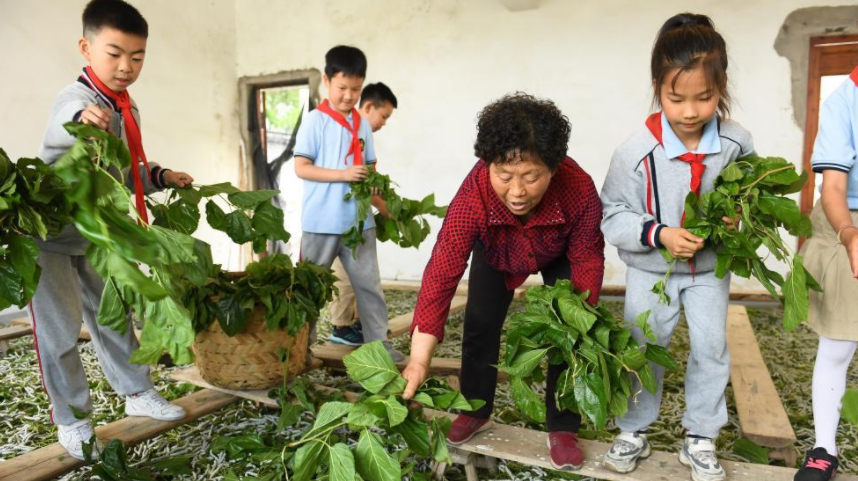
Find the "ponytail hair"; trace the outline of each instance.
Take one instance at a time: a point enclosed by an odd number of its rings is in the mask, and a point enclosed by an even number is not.
[[[708,16],[690,13],[681,13],[670,18],[665,22],[659,31],[652,50],[651,69],[654,88],[653,104],[659,107],[661,90],[665,80],[672,71],[677,70],[669,88],[673,89],[680,74],[689,72],[697,68],[702,68],[708,86],[718,91],[720,98],[717,108],[720,116],[725,118],[729,115],[731,99],[727,86],[727,72],[728,62],[726,45],[723,38],[715,29],[712,21]]]

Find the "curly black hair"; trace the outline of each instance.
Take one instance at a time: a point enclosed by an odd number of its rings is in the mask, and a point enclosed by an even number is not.
[[[539,99],[526,93],[516,92],[493,102],[484,108],[478,116],[477,137],[474,147],[475,155],[490,163],[504,163],[519,159],[523,152],[537,157],[553,171],[566,158],[571,129],[569,121],[551,100]]]

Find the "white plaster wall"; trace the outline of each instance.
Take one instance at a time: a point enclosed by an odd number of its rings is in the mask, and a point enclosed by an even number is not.
[[[146,150],[152,160],[193,173],[200,183],[240,180],[237,81],[240,77],[322,66],[325,51],[337,43],[361,46],[370,59],[367,81],[383,81],[394,88],[401,106],[376,140],[382,168],[400,184],[401,194],[417,198],[434,191],[440,203],[449,201],[473,163],[474,120],[481,107],[507,92],[521,90],[553,99],[573,122],[570,151],[601,187],[613,149],[640,126],[649,110],[649,53],[656,30],[667,17],[682,10],[710,14],[729,44],[735,118],[754,133],[758,152],[801,161],[802,132],[792,119],[789,63],[774,51],[773,44],[784,18],[795,9],[812,6],[852,4],[842,0],[698,0],[643,2],[615,0],[534,0],[535,9],[512,12],[499,0],[181,0],[131,0],[149,20],[151,31],[145,70],[130,92],[142,107]],[[0,130],[0,145],[14,158],[36,154],[53,96],[74,79],[83,63],[76,49],[83,0],[0,1]],[[434,236],[418,251],[381,244],[379,256],[384,278],[419,279],[431,251]],[[204,230],[201,235],[214,245],[217,260],[236,266],[239,252],[220,236]],[[613,248],[608,247],[605,284],[622,284],[624,269]],[[736,281],[735,289],[755,287]]]
[[[165,0],[132,1],[150,24],[150,33],[145,64],[141,76],[128,90],[141,108],[144,145],[149,159],[174,169],[190,172],[199,183],[238,182],[240,173],[238,145],[237,95],[234,4],[230,1],[184,0],[180,2]],[[0,0],[0,109],[0,144],[13,159],[37,154],[53,100],[61,89],[76,79],[85,63],[77,49],[77,41],[81,34],[80,16],[87,0],[49,0],[27,1]],[[232,267],[239,267],[239,249],[232,247],[225,236],[220,236],[204,226],[198,234],[213,245],[216,261]]]
[[[475,160],[472,155],[476,116],[481,107],[505,93],[520,90],[553,99],[573,123],[569,153],[602,185],[613,149],[642,125],[650,104],[649,54],[656,31],[669,16],[685,10],[710,15],[727,41],[730,57],[729,69],[735,102],[733,117],[753,132],[760,154],[782,156],[801,164],[803,133],[792,119],[789,62],[776,54],[773,45],[784,18],[795,9],[811,6],[851,4],[847,1],[785,0],[697,0],[642,2],[615,0],[535,0],[536,9],[511,12],[498,0],[403,0],[299,1],[238,0],[236,4],[238,77],[311,67],[323,69],[325,50],[339,43],[358,45],[369,57],[368,81],[384,81],[395,91],[401,105],[387,126],[376,136],[377,149],[383,170],[401,184],[401,193],[413,198],[435,191],[439,200],[448,203]],[[382,243],[379,254],[383,278],[419,279],[431,251],[432,239],[419,251],[403,250]],[[605,284],[624,284],[624,268],[613,247],[608,247]],[[741,280],[733,288],[758,288]]]

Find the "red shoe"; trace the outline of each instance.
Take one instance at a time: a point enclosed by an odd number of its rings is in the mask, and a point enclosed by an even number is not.
[[[448,443],[452,445],[459,445],[465,443],[478,433],[492,428],[492,424],[490,419],[477,418],[461,414],[453,421],[450,431],[447,436]]]
[[[584,454],[578,446],[577,433],[569,432],[550,432],[548,435],[548,447],[550,448],[551,464],[555,469],[565,471],[577,471],[582,467],[584,460]]]

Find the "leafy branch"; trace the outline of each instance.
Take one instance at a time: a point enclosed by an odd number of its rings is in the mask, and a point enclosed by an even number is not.
[[[70,220],[71,205],[64,196],[67,185],[50,167],[40,160],[23,158],[13,163],[0,148],[0,310],[15,305],[22,308],[31,300],[40,279],[41,269],[37,263],[40,248],[33,238],[45,239],[49,236],[56,236]]]
[[[820,286],[803,265],[803,257],[789,249],[781,239],[779,229],[783,228],[793,236],[808,237],[812,232],[811,222],[800,210],[796,202],[786,196],[800,191],[806,180],[806,173],[798,174],[793,164],[780,157],[747,156],[726,166],[715,181],[714,190],[700,196],[691,193],[686,197],[684,227],[694,234],[704,238],[717,253],[715,272],[720,279],[730,272],[744,278],[755,277],[774,298],[781,300],[784,306],[783,327],[790,332],[807,319],[809,310],[808,289],[821,290]],[[765,259],[756,253],[762,246],[775,258],[788,264],[792,269],[786,278],[765,266]],[[667,304],[670,300],[664,291],[670,271],[653,288],[653,292],[659,295],[660,302]],[[738,218],[742,221],[736,230],[727,229],[722,217]],[[676,261],[663,249],[662,254],[672,267]]]
[[[405,382],[381,342],[377,341],[365,345],[343,358],[349,377],[367,390],[352,403],[334,399],[322,404],[311,427],[297,440],[272,446],[257,437],[220,438],[213,443],[213,450],[230,452],[233,456],[250,455],[259,459],[279,459],[271,479],[287,479],[291,481],[307,481],[312,479],[347,480],[398,481],[413,470],[414,462],[403,465],[410,456],[429,457],[440,462],[452,462],[445,440],[451,424],[450,419],[443,416],[427,418],[422,408],[469,410],[480,408],[482,401],[468,401],[443,380],[431,377],[419,388],[414,398],[416,405],[402,400]],[[300,405],[282,404],[283,413],[288,412],[289,423],[297,421],[294,412],[307,408],[306,387],[294,382],[303,398]],[[391,453],[393,446],[406,444],[407,449]],[[351,447],[343,435],[358,439]]]
[[[567,409],[587,416],[598,429],[603,429],[609,417],[621,416],[627,412],[629,398],[638,394],[632,379],[649,391],[656,392],[657,382],[650,361],[670,369],[678,368],[668,351],[658,344],[648,322],[649,312],[637,317],[636,325],[650,342],[640,345],[622,320],[615,318],[603,305],[592,306],[585,302],[590,293],[576,293],[569,280],[560,280],[553,286],[538,286],[527,289],[524,311],[513,315],[506,332],[506,347],[504,357],[498,368],[510,375],[510,389],[513,400],[523,413],[537,422],[544,422],[546,417],[545,403],[531,386],[545,380],[543,369],[539,368],[545,360],[550,365],[566,364],[566,368],[560,373],[554,400],[561,409]]]
[[[76,229],[92,243],[86,256],[106,283],[97,321],[121,332],[128,328],[127,317],[132,313],[145,320],[140,347],[130,358],[135,363],[155,363],[166,350],[178,365],[192,361],[191,347],[196,333],[218,318],[227,333],[239,332],[255,302],[259,302],[267,309],[268,328],[286,328],[294,333],[304,323],[316,319],[320,308],[330,299],[333,280],[331,271],[304,263],[294,267],[288,258],[277,256],[249,266],[243,280],[228,279],[213,262],[209,245],[190,236],[197,229],[200,219],[199,203],[207,197],[206,211],[208,223],[237,242],[251,242],[256,250],[263,249],[269,239],[288,240],[289,234],[283,229],[283,213],[269,202],[278,191],[243,192],[228,183],[172,190],[165,204],[148,201],[154,213],[153,225],[141,225],[129,217],[131,192],[114,178],[130,166],[130,157],[124,143],[116,137],[95,127],[72,123],[65,126],[78,140],[58,162],[54,171],[67,183],[66,198],[75,207],[71,213]],[[224,196],[232,210],[228,214],[210,198]]]
[[[350,248],[354,257],[358,246],[364,242],[362,234],[365,220],[370,212],[372,193],[377,192],[380,197],[385,200],[391,217],[387,218],[379,213],[375,215],[376,229],[376,236],[381,242],[391,241],[402,247],[418,247],[431,231],[426,216],[431,215],[442,218],[446,215],[447,207],[436,206],[433,193],[421,200],[414,200],[400,197],[393,188],[390,177],[371,170],[367,179],[362,182],[351,183],[351,192],[345,195],[344,200],[355,199],[357,203],[355,225],[343,234],[344,245]]]

